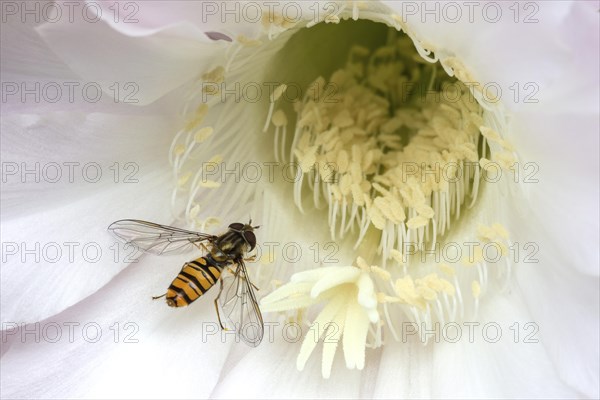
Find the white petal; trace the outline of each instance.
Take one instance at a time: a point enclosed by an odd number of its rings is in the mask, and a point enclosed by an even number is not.
[[[347,308],[346,323],[344,331],[343,343],[344,355],[346,363],[346,367],[350,369],[356,368],[362,370],[365,364],[365,345],[369,324],[369,319],[367,313],[358,303],[351,301]]]
[[[135,114],[139,113],[138,84],[127,86],[120,84],[114,84],[107,93],[97,90],[97,83],[83,78],[68,67],[47,45],[36,30],[34,25],[21,23],[9,18],[8,22],[3,25],[2,46],[2,73],[5,83],[5,100],[3,108],[3,116],[13,113],[30,113],[43,114],[48,112],[65,111],[69,117],[78,112],[93,113],[101,112],[120,114],[130,113]],[[148,110],[148,115],[164,114],[166,110],[173,109],[173,105],[167,102]],[[174,97],[178,102],[181,97]]]
[[[148,184],[108,188],[91,197],[72,201],[56,208],[5,221],[2,225],[3,248],[2,287],[2,321],[23,322],[34,322],[59,312],[95,292],[140,254],[130,249],[124,249],[106,230],[109,224],[118,219],[136,217],[169,223],[168,198],[164,188],[169,184],[169,176],[152,173],[144,176],[149,180]],[[163,192],[163,196],[155,194]],[[155,193],[152,197],[147,193]]]
[[[563,44],[563,36],[569,36],[572,29],[576,29],[576,19],[565,25],[568,15],[577,2],[541,3],[533,5],[517,4],[507,2],[455,3],[451,6],[441,3],[432,4],[384,0],[401,18],[412,32],[425,46],[434,51],[437,58],[458,57],[475,79],[483,84],[500,88],[502,101],[510,110],[523,107],[524,92],[534,88],[523,86],[528,83],[536,84],[540,93],[548,92],[563,73],[571,67],[573,58],[571,50]],[[513,101],[516,82],[520,89],[517,102]]]
[[[392,338],[383,347],[377,375],[374,378],[375,383],[372,395],[373,398],[387,398],[391,399],[402,398],[432,398],[431,392],[433,384],[430,378],[431,373],[429,368],[433,368],[427,361],[432,351],[432,347],[424,347],[420,344],[395,342]]]
[[[521,258],[528,256],[528,262],[523,262],[514,270],[533,321],[539,325],[541,342],[547,352],[562,380],[574,388],[590,397],[598,397],[599,378],[597,373],[600,353],[598,340],[600,329],[598,320],[599,306],[597,259],[591,259],[580,265],[585,255],[577,254],[577,249],[581,250],[586,246],[594,247],[585,237],[580,239],[583,243],[577,243],[571,238],[566,237],[557,242],[557,238],[548,234],[548,230],[536,224],[521,226],[515,237],[522,251]],[[531,243],[526,249],[522,246],[527,243]],[[571,244],[577,247],[570,248]]]
[[[562,75],[551,84],[541,87],[535,97],[539,98],[539,102],[527,104],[527,109],[538,107],[537,111],[551,114],[598,114],[599,106],[598,87],[600,78],[597,73],[600,66],[600,59],[597,54],[588,50],[600,47],[600,38],[592,33],[600,30],[600,23],[597,18],[597,9],[592,2],[572,2],[564,19],[557,25],[556,30],[560,35],[560,40],[564,48],[568,49],[569,62],[562,71]]]
[[[262,313],[303,309],[307,308],[320,302],[322,300],[319,298],[314,298],[307,296],[303,296],[301,297],[297,297],[291,298],[270,303],[264,303],[261,301],[260,305]]]
[[[135,94],[138,104],[143,105],[151,103],[182,84],[223,63],[224,45],[220,42],[213,42],[195,27],[182,24],[167,27],[149,36],[136,37],[126,36],[114,30],[103,21],[92,23],[77,21],[71,23],[61,22],[53,24],[48,23],[36,29],[50,48],[74,71],[86,80],[96,83],[108,94],[114,95],[115,87],[125,89],[129,88],[140,89]],[[121,90],[117,97],[122,101],[132,93]]]
[[[147,114],[135,115],[86,114],[74,112],[67,113],[59,112],[40,115],[25,115],[11,114],[3,116],[1,127],[3,133],[1,154],[4,161],[5,180],[2,186],[2,206],[3,218],[9,219],[63,205],[67,202],[96,195],[99,191],[120,188],[136,189],[145,184],[152,184],[149,180],[157,173],[166,173],[168,169],[166,154],[171,139],[164,133],[172,130],[173,122],[170,118],[152,114],[152,110],[146,110]],[[138,201],[126,208],[135,207]]]
[[[303,294],[308,294],[312,287],[312,283],[308,282],[291,282],[279,288],[268,294],[268,295],[261,299],[261,304],[269,304],[280,301],[289,297],[289,296],[296,295],[294,298],[301,297],[309,297],[304,295],[300,296],[298,295]]]
[[[598,116],[570,114],[554,115],[530,113],[517,115],[515,122],[515,146],[521,150],[522,158],[519,180],[522,188],[526,190],[527,197],[521,201],[515,212],[516,217],[509,229],[513,233],[524,243],[533,241],[546,249],[558,246],[565,256],[566,268],[595,276],[599,275],[597,244],[599,240],[598,184],[600,167],[599,162]],[[530,225],[539,227],[534,233],[527,236],[522,234],[523,228],[527,230]],[[523,207],[526,201],[530,207]],[[523,218],[525,212],[527,217]]]
[[[3,23],[2,48],[3,61],[1,66],[4,82],[13,82],[19,84],[29,78],[26,88],[32,88],[35,81],[40,81],[45,78],[50,78],[54,81],[60,80],[75,81],[80,78],[64,64],[46,45],[35,30],[33,24],[23,23],[20,16],[16,18],[9,18]],[[22,104],[21,93],[14,95],[8,94],[8,86],[5,86],[7,104],[13,99]],[[34,96],[30,95],[26,97],[30,105],[40,108],[43,104],[33,102]]]
[[[129,268],[117,276],[113,282],[92,296],[61,314],[41,322],[39,326],[40,343],[36,343],[34,334],[29,334],[22,339],[20,332],[8,336],[10,342],[2,344],[6,351],[2,358],[3,377],[2,386],[3,396],[14,398],[161,398],[169,397],[186,398],[206,398],[216,385],[233,339],[229,334],[222,340],[212,301],[213,291],[185,309],[168,308],[163,300],[151,301],[151,296],[163,293],[187,257],[150,257],[135,268]],[[57,324],[63,335],[53,344]],[[69,336],[69,326],[73,327],[72,340]],[[97,331],[101,336],[94,343]]]
[[[343,306],[346,300],[344,296],[338,296],[326,305],[313,322],[303,341],[296,363],[298,370],[303,370],[306,363],[316,346],[319,340],[322,336],[327,326],[334,318]]]
[[[327,379],[330,377],[335,354],[340,339],[344,331],[346,315],[346,311],[342,309],[337,314],[331,322],[331,323],[327,325],[327,329],[324,334],[323,346],[322,367],[321,369],[323,378]]]
[[[527,314],[525,304],[518,294],[498,296],[486,303],[480,314],[486,316],[473,328],[472,343],[469,339],[469,331],[467,326],[462,325],[462,340],[454,344],[440,339],[440,345],[436,345],[431,360],[433,371],[433,397],[488,398],[563,398],[582,397],[579,393],[560,379],[556,372],[555,365],[549,358],[544,344],[546,335],[551,328],[540,320]],[[448,328],[448,337],[454,337],[454,331]],[[466,382],[457,386],[456,382]],[[539,326],[539,332],[534,331]],[[494,343],[499,333],[498,341]]]
[[[316,282],[311,291],[311,296],[315,298],[325,291],[345,283],[350,283],[355,282],[360,274],[360,269],[353,267],[342,267],[334,273],[329,273],[324,276],[318,281]]]
[[[366,308],[376,308],[377,304],[377,299],[375,295],[375,289],[374,284],[368,273],[362,272],[357,282],[357,285],[359,289],[358,294],[358,301],[360,305]]]
[[[289,279],[293,282],[315,282],[327,276],[332,275],[334,276],[341,272],[346,267],[324,267],[322,268],[318,268],[296,273]]]
[[[391,341],[384,347],[373,397],[379,398],[560,398],[581,397],[580,393],[561,382],[541,343],[523,343],[524,337],[533,331],[523,325],[528,322],[538,322],[541,333],[546,327],[526,314],[526,307],[516,294],[511,296],[497,296],[488,300],[479,312],[487,318],[477,321],[470,319],[458,323],[459,331],[453,326],[447,325],[445,334],[442,326],[437,328],[437,343],[435,333],[429,333],[430,343],[424,347],[418,339],[418,334],[412,334],[408,326],[403,327],[399,342]],[[514,331],[510,328],[517,321],[521,333],[517,344],[514,340]],[[491,343],[496,333],[494,324],[499,324],[501,331],[501,336],[497,343]],[[483,328],[487,322],[492,323],[487,329],[484,337]],[[459,340],[454,343],[456,332],[460,332]],[[469,325],[474,331],[471,337]]]
[[[2,118],[2,159],[16,168],[15,174],[5,176],[6,181],[2,186],[3,241],[2,296],[3,318],[8,321],[33,322],[59,312],[96,291],[135,258],[130,249],[126,252],[106,231],[107,226],[116,219],[137,217],[167,223],[172,220],[169,209],[169,198],[172,182],[164,154],[169,142],[164,132],[169,130],[168,119],[155,116],[50,113],[38,116],[12,114]],[[37,170],[37,174],[22,175],[24,170]],[[54,180],[55,172],[60,172],[60,179]],[[27,254],[26,250],[33,250],[34,254]],[[96,259],[96,249],[101,252]]]
[[[344,367],[342,358],[337,356],[334,361],[331,379],[327,380],[322,378],[319,366],[320,358],[315,356],[304,371],[300,372],[294,368],[295,360],[299,347],[297,342],[284,340],[281,332],[277,331],[274,343],[267,343],[263,342],[260,346],[238,358],[232,363],[226,364],[220,381],[210,398],[276,399],[291,398],[358,398],[370,384],[369,380],[358,371],[349,371]]]
[[[158,1],[146,2],[142,4],[132,3],[126,0],[118,0],[112,3],[87,1],[97,7],[101,7],[101,15],[103,20],[110,24],[115,29],[127,35],[136,36],[144,35],[168,26],[184,22],[195,25],[199,29],[205,32],[215,31],[224,33],[234,38],[241,34],[250,37],[255,37],[262,27],[260,19],[256,20],[258,3],[248,5],[242,2],[231,3],[227,4],[210,1]]]
[[[13,113],[25,113],[29,112],[42,113],[50,111],[62,110],[95,112],[101,109],[115,108],[116,103],[105,94],[95,92],[95,84],[81,79],[49,49],[32,27],[17,27],[8,23],[3,29],[2,52],[3,59],[1,71],[4,78],[3,97],[3,116]]]

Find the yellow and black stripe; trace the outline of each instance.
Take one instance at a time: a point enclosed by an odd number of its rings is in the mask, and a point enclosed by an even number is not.
[[[208,291],[218,280],[225,263],[220,263],[214,260],[209,253],[208,255],[186,263],[178,275],[173,281],[167,290],[166,297],[167,304],[172,307],[178,307],[187,306]]]

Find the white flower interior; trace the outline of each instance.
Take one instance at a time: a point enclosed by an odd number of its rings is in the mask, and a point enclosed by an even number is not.
[[[502,207],[497,196],[506,186],[482,182],[487,170],[498,164],[509,170],[515,161],[514,149],[499,134],[505,127],[501,108],[484,103],[480,84],[467,88],[460,80],[475,82],[457,58],[439,59],[444,49],[425,49],[398,17],[386,10],[351,2],[335,15],[293,23],[278,16],[265,15],[263,36],[255,38],[237,37],[227,53],[191,87],[183,114],[185,123],[174,139],[170,154],[177,186],[173,194],[173,209],[185,211],[176,215],[202,231],[218,219],[198,219],[204,204],[218,203],[223,216],[259,215],[264,235],[281,229],[281,215],[274,214],[274,207],[254,208],[270,192],[294,193],[282,213],[303,213],[340,243],[350,262],[358,257],[372,267],[362,269],[375,283],[380,311],[376,329],[370,329],[369,347],[380,346],[387,334],[398,339],[396,327],[402,320],[426,324],[463,319],[467,310],[476,314],[480,297],[491,289],[504,287],[510,274],[508,234],[496,218]],[[297,162],[295,182],[278,181],[261,186],[240,182],[205,179],[208,159],[213,163],[276,162]],[[289,266],[277,260],[270,268],[259,267],[255,277],[261,286],[272,278],[289,277]],[[244,101],[244,89],[251,83],[274,82],[268,96],[257,102]],[[277,311],[302,309],[313,301],[297,302],[292,289],[284,306],[269,307]],[[464,254],[451,262],[445,260],[444,247],[455,242]],[[491,262],[484,252],[487,243],[498,247],[500,258]],[[466,242],[477,242],[470,247],[463,247]]]

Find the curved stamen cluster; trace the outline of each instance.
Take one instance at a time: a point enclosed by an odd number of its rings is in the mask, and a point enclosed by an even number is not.
[[[321,76],[313,82],[302,102],[295,104],[295,129],[291,155],[299,164],[299,178],[295,183],[295,203],[303,211],[302,195],[307,186],[311,189],[314,206],[320,209],[323,198],[328,208],[328,221],[332,238],[342,238],[350,231],[357,231],[356,247],[360,244],[371,226],[382,232],[379,249],[383,254],[383,263],[392,258],[399,261],[407,252],[407,246],[415,245],[420,250],[425,250],[427,244],[434,248],[437,236],[442,235],[450,228],[452,217],[459,218],[463,204],[473,205],[477,197],[481,170],[477,146],[486,146],[480,130],[483,123],[482,110],[465,86],[457,82],[446,86],[443,93],[417,88],[412,91],[407,89],[419,84],[427,68],[403,58],[403,51],[411,41],[405,36],[372,52],[362,47],[353,47],[345,67],[336,71],[327,82]],[[278,109],[272,119],[278,136],[286,128],[288,118]],[[435,81],[435,66],[430,71],[429,86]],[[277,154],[280,146],[275,144]]]

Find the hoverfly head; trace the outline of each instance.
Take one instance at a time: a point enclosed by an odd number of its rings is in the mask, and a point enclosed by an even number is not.
[[[249,247],[248,251],[252,251],[256,245],[256,237],[253,230],[259,228],[259,226],[253,227],[251,221],[247,224],[237,223],[233,223],[229,225],[229,229],[240,234],[246,243]]]

